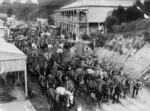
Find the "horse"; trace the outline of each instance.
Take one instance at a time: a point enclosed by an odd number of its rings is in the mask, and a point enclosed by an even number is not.
[[[55,89],[53,88],[48,88],[47,91],[47,99],[50,105],[50,111],[52,108],[52,111],[54,110],[57,111],[64,111],[64,108],[66,110],[68,102],[68,97],[64,94],[66,93],[62,94],[61,93],[61,91],[64,91],[60,88],[62,87],[59,87]],[[58,92],[58,88],[60,91],[60,92]]]
[[[102,70],[101,72],[101,70],[97,70],[95,71],[92,69],[88,69],[84,72],[86,72],[86,74],[90,76],[94,79],[102,78],[101,77]]]
[[[112,93],[113,101],[112,103],[115,103],[115,99],[117,103],[120,103],[119,99],[120,97],[120,95],[122,91],[122,86],[121,82],[122,78],[121,76],[115,75],[112,80],[113,80],[113,90],[112,88],[113,92],[112,91],[113,95]],[[115,97],[115,96],[117,96],[117,101]]]
[[[87,69],[86,72],[87,74],[92,76],[93,79],[100,79],[100,78],[107,82],[108,78],[108,75],[106,71],[99,70],[95,70],[95,71],[92,69]]]
[[[120,88],[118,89],[120,89],[120,93],[123,93],[123,98],[126,98],[126,94],[129,89],[130,92],[131,79],[128,77],[124,75],[125,76],[115,75],[113,78],[114,84],[115,82],[117,86],[118,84]]]
[[[74,102],[74,97],[73,93],[67,90],[63,87],[57,87],[56,89],[56,93],[59,94],[59,99],[62,104],[63,107],[67,108],[71,108],[74,104],[75,100]],[[62,101],[61,99],[62,97]]]
[[[109,89],[110,93],[109,91],[109,96],[111,99],[114,89],[113,91],[114,87],[114,83],[115,84],[113,80],[111,79],[113,78],[108,78],[107,82]]]
[[[109,86],[106,81],[104,83],[103,81],[102,88],[102,101],[104,101],[108,102],[110,91]]]
[[[123,98],[126,98],[126,93],[129,89],[130,92],[131,79],[126,77],[122,77],[121,83],[121,87],[123,92]]]
[[[85,79],[85,75],[84,75],[81,73],[77,73],[73,70],[75,69],[71,69],[66,72],[66,73],[69,78],[68,83],[71,85],[69,86],[71,89],[74,88],[72,89],[76,91],[74,91],[75,93],[79,91],[83,91],[82,87],[83,88],[84,88],[84,84],[85,80],[83,79]],[[69,81],[70,81],[70,82],[69,83]]]
[[[52,68],[54,65],[55,60],[56,61],[55,57],[52,55],[48,61],[48,66]]]
[[[97,103],[100,107],[102,102],[105,98],[108,103],[108,101],[109,89],[107,84],[104,80],[100,79],[95,79],[97,80],[90,80],[88,84],[87,85],[87,96],[90,96],[92,92],[93,94],[94,92],[96,99],[97,97]]]
[[[50,74],[47,76],[47,78],[48,84],[50,88],[55,88],[59,86],[59,85],[54,76]]]
[[[66,73],[76,84],[80,86],[81,85],[83,84],[84,80],[83,81],[84,77],[84,70],[81,68],[79,68],[75,70],[70,67],[68,71]]]
[[[42,95],[45,95],[46,94],[47,84],[47,79],[45,75],[40,75],[38,79],[39,87],[40,85]]]
[[[69,91],[66,91],[67,99],[67,108],[71,109],[75,104],[74,95],[74,93]]]
[[[57,80],[60,84],[62,87],[67,80],[68,80],[68,76],[61,71],[56,71],[56,75],[55,76]]]
[[[53,111],[54,109],[54,104],[56,100],[57,94],[56,95],[56,90],[53,88],[48,88],[47,86],[46,94],[47,92],[46,96],[47,94],[47,100],[50,106],[50,111],[52,110]]]
[[[119,98],[120,98],[121,88],[121,83],[119,83],[113,86],[113,95],[112,93],[113,102],[112,102],[114,105],[115,101],[118,103],[120,103]],[[115,97],[115,96],[117,96],[117,101]]]
[[[81,66],[81,58],[78,58],[74,59],[72,62],[71,60],[71,64],[73,64],[76,68],[80,68]]]
[[[77,68],[75,71],[76,75],[84,75],[85,73],[83,69],[81,68]]]
[[[67,73],[69,71],[77,69],[75,67],[75,66],[70,63],[72,62],[67,62],[69,63],[63,64],[64,72]]]
[[[70,78],[67,82],[66,80],[66,84],[65,82],[64,86],[68,91],[75,93],[75,89],[76,91],[74,83]]]
[[[91,80],[87,83],[86,88],[87,86],[87,96],[90,96],[92,92],[93,93],[97,93],[96,92],[98,85],[96,82],[96,81]]]
[[[81,68],[77,68],[79,69],[76,69],[74,77],[74,79],[79,86],[79,87],[83,87],[85,80],[84,82],[84,78],[85,74],[84,76],[84,70]]]

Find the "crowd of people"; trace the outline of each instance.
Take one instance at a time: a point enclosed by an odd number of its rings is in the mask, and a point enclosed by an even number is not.
[[[86,97],[90,97],[91,93],[95,93],[97,100],[98,105],[103,101],[107,102],[112,96],[112,103],[119,102],[119,98],[122,92],[125,99],[127,91],[131,89],[131,85],[133,89],[132,97],[135,97],[135,91],[137,96],[137,94],[142,85],[141,80],[134,81],[133,79],[122,73],[122,68],[118,72],[114,69],[106,67],[105,62],[100,63],[96,56],[92,55],[85,56],[79,57],[76,52],[76,45],[77,45],[75,41],[71,42],[65,39],[54,39],[51,34],[46,27],[40,28],[42,27],[37,27],[33,28],[27,27],[28,28],[23,28],[15,30],[11,30],[11,35],[14,41],[16,46],[26,54],[28,58],[27,61],[28,70],[29,70],[35,74],[37,74],[39,86],[41,87],[42,94],[46,96],[50,105],[50,106],[54,106],[59,103],[66,107],[69,107],[74,104],[74,96],[76,96],[80,91],[88,96]],[[14,39],[21,35],[23,35],[21,40]],[[117,100],[116,97],[114,97],[117,96]]]

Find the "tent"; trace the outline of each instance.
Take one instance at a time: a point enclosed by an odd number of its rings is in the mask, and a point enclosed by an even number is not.
[[[27,91],[28,93],[27,88],[27,73],[26,62],[27,56],[17,48],[17,47],[10,43],[8,43],[3,39],[5,38],[0,38],[0,74],[11,72],[18,71],[24,71],[25,83],[25,90],[26,96],[28,96]]]

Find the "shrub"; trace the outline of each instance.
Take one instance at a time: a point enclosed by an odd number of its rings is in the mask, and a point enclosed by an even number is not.
[[[150,33],[147,31],[145,31],[143,32],[145,41],[150,43]]]
[[[81,38],[84,40],[90,40],[90,37],[85,33],[81,35]]]
[[[112,28],[112,32],[117,33],[132,32],[143,30],[148,30],[150,26],[150,19],[141,19],[127,23],[123,23],[120,25],[114,25]]]
[[[101,47],[104,46],[107,40],[107,39],[103,34],[99,34],[96,36],[98,36],[96,44],[98,44],[96,45]]]
[[[150,19],[142,19],[144,20],[136,21],[136,30],[143,30],[147,29],[150,25]]]
[[[109,32],[113,32],[113,27],[116,23],[117,25],[119,21],[117,18],[118,17],[112,16],[108,17],[107,17],[106,21],[105,24],[106,22],[106,27],[107,27]]]

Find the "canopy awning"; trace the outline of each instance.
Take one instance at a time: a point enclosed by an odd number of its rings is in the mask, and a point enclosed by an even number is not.
[[[20,71],[24,71],[25,77],[25,88],[26,94],[28,97],[27,90],[27,73],[26,62],[27,56],[14,45],[10,43],[8,43],[3,39],[5,38],[0,38],[0,74],[2,74],[10,72]]]
[[[0,45],[1,43],[0,48],[0,73],[5,73],[15,71],[21,71],[25,70],[26,64],[26,62],[27,56],[17,48],[17,47],[10,43],[8,43],[3,39],[5,38],[0,38]]]
[[[14,58],[11,59],[16,59],[15,55],[16,56],[18,57],[19,55],[22,59],[26,59],[28,57],[14,45],[10,43],[7,43],[4,38],[0,38],[0,54],[2,54],[2,53],[6,55],[6,56],[9,55],[13,56]],[[1,62],[2,58],[0,55],[0,60]],[[4,56],[3,59],[5,59]]]

